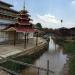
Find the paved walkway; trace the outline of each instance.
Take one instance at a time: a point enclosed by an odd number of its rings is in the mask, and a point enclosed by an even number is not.
[[[0,45],[0,56],[5,57],[7,57],[15,54],[20,53],[31,48],[36,47],[36,38],[29,40],[29,42],[25,50],[24,48],[24,44],[16,44],[16,46],[7,44],[5,45]],[[43,40],[40,38],[39,37],[38,44],[38,45],[44,42],[44,40]]]
[[[0,45],[0,56],[5,57],[5,58],[9,56],[11,56],[15,54],[20,53],[26,50],[26,51],[32,48],[36,47],[36,38],[32,39],[30,39],[28,44],[25,50],[24,48],[24,44],[16,44],[16,46],[11,45],[7,44],[3,45]],[[46,41],[40,38],[38,38],[38,45],[41,45],[41,43],[47,42]],[[3,71],[4,70],[0,70],[0,75],[8,75],[8,73]],[[1,59],[1,58],[0,57],[0,59]]]

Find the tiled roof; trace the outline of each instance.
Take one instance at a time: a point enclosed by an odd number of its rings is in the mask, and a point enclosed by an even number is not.
[[[14,6],[10,4],[2,1],[0,0],[0,3],[4,4],[10,7]]]

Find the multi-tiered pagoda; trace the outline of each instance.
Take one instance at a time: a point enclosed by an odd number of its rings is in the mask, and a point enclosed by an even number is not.
[[[29,38],[33,38],[33,34],[35,31],[31,22],[29,21],[31,21],[30,16],[31,15],[29,15],[27,10],[25,10],[25,6],[24,5],[24,9],[20,11],[17,18],[16,19],[16,23],[15,24],[11,24],[3,30],[7,32],[8,32],[9,36],[9,38],[8,36],[9,40],[13,40],[14,46],[16,44],[16,40],[20,40],[24,39],[26,45],[26,40],[27,38],[27,42]]]
[[[24,9],[19,12],[16,24],[15,23],[16,31],[19,32],[33,32],[34,31],[32,23],[30,23],[31,19],[30,18],[30,14],[29,16],[27,9],[26,11],[24,6]]]

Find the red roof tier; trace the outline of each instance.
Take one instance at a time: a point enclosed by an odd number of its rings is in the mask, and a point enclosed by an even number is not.
[[[19,28],[21,29],[16,29],[16,32],[35,32],[37,30],[33,29],[27,29],[23,28],[25,29],[21,28],[23,29]]]
[[[25,25],[31,25],[31,23],[18,23],[17,21],[17,24],[22,25],[20,26]]]
[[[11,27],[4,30],[7,31],[11,31],[22,32],[35,32],[36,30],[37,29],[29,28],[21,28]]]

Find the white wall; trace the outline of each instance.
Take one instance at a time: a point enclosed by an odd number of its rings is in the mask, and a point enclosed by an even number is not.
[[[9,24],[14,23],[16,22],[12,20],[0,19],[0,23],[7,24],[11,23]]]
[[[20,39],[24,39],[25,37],[23,32],[23,34],[21,33],[18,35]],[[35,33],[32,32],[28,34],[28,38],[33,38],[33,34]]]
[[[35,33],[31,32],[33,33],[29,33],[28,38],[33,38],[33,34]]]
[[[3,40],[8,40],[8,34],[7,34],[4,32],[0,32],[0,42],[5,41]]]

